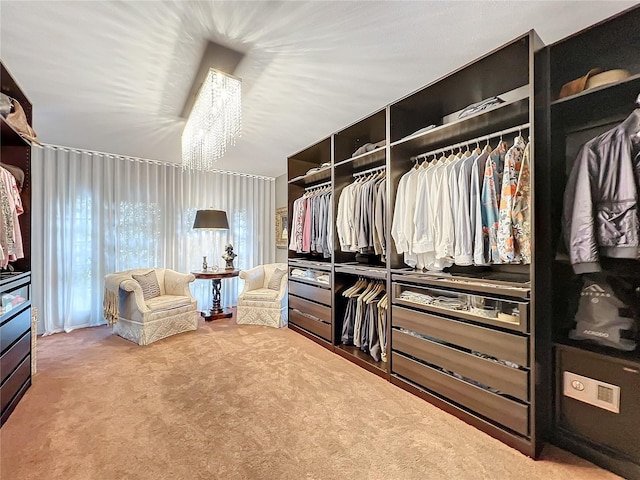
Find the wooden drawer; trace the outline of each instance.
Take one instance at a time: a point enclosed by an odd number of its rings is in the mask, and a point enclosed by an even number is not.
[[[31,327],[31,311],[29,307],[22,312],[9,320],[0,327],[0,352],[4,352],[7,348],[19,338],[27,331],[30,331]]]
[[[529,331],[528,313],[529,303],[520,299],[504,298],[479,292],[461,291],[450,288],[419,286],[401,283],[394,283],[392,289],[393,303],[406,306],[428,312],[455,317],[463,320],[525,333]],[[414,294],[422,298],[413,300],[409,297],[403,297],[402,294],[409,295]],[[451,307],[451,301],[456,302],[457,308]],[[423,303],[429,298],[428,303]]]
[[[514,368],[458,350],[454,348],[411,335],[398,330],[392,330],[392,349],[398,351],[474,380],[524,401],[529,401],[529,390],[528,386],[529,372]]]
[[[400,327],[427,336],[441,340],[447,343],[483,353],[504,360],[510,361],[525,367],[529,366],[528,341],[527,337],[512,334],[476,325],[460,322],[428,313],[416,311],[397,306],[392,306],[392,327]]]
[[[414,360],[408,358],[398,353],[392,352],[392,372],[397,374],[460,405],[516,432],[525,436],[529,436],[529,407],[516,401],[511,400],[437,370]]]
[[[31,370],[31,360],[30,354],[8,378],[2,385],[0,388],[0,410],[4,411],[11,401],[14,396],[21,388],[25,382],[29,379]]]
[[[294,324],[330,342],[331,342],[331,325],[327,323],[309,317],[304,315],[299,311],[289,309],[289,322]]]
[[[18,311],[24,308],[30,301],[30,276],[22,274],[19,279],[6,279],[0,282],[0,324],[12,316]]]
[[[330,306],[332,303],[332,291],[328,289],[324,289],[319,287],[302,283],[290,279],[289,284],[289,291],[291,294]]]
[[[4,381],[30,352],[31,342],[31,332],[29,331],[0,358],[0,383]]]
[[[293,295],[289,295],[289,307],[296,309],[305,314],[307,314],[317,318],[324,322],[331,323],[331,307],[324,306]]]

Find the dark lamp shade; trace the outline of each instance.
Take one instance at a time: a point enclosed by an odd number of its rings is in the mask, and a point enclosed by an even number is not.
[[[229,227],[226,212],[218,210],[197,210],[193,228],[212,229],[229,229]]]

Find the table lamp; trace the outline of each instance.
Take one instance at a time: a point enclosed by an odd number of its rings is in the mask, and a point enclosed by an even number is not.
[[[229,226],[226,212],[219,210],[208,209],[210,210],[197,210],[195,218],[193,228],[196,229],[221,230],[228,230]],[[208,267],[206,260],[206,256],[204,256],[202,268],[205,272]]]

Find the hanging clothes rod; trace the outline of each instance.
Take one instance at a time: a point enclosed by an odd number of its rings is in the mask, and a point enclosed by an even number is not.
[[[501,137],[508,134],[517,132],[531,128],[530,127],[530,123],[526,123],[521,125],[513,127],[487,135],[485,135],[471,139],[452,145],[428,152],[427,152],[411,157],[411,160],[415,162],[424,158],[441,153],[459,148],[463,146],[482,141],[487,141],[492,138]]]
[[[329,182],[326,182],[308,187],[305,188],[305,191],[311,191],[313,190],[322,188],[326,186],[330,186],[331,185],[331,181],[327,181]]]
[[[373,172],[382,171],[386,169],[386,166],[380,166],[363,171],[354,173],[353,176],[354,178],[366,175]]]

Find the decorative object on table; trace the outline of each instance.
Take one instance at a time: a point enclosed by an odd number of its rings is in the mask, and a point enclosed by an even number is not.
[[[221,257],[225,260],[226,264],[225,269],[228,270],[233,270],[234,268],[233,262],[235,258],[237,256],[233,251],[233,246],[230,244],[226,244],[225,247],[225,254]]]
[[[228,230],[229,226],[226,212],[219,210],[207,209],[209,210],[197,210],[193,226],[194,229],[217,230]],[[205,271],[215,271],[219,270],[217,266],[208,266],[206,259],[206,255],[203,258],[202,270]]]
[[[277,248],[287,248],[288,242],[288,211],[287,207],[281,207],[276,209],[275,236],[275,242]]]

